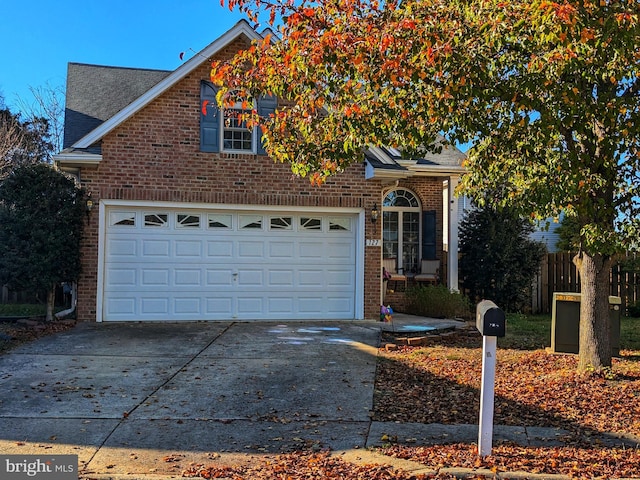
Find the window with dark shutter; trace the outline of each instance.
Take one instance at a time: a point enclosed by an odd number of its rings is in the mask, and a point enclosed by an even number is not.
[[[220,152],[220,112],[216,102],[217,89],[214,85],[206,81],[201,81],[201,94],[200,99],[201,103],[200,124],[200,151],[207,152]]]
[[[274,114],[277,106],[277,100],[275,96],[262,96],[258,101],[257,107],[259,115],[263,118],[269,118],[270,115]],[[263,145],[262,138],[262,133],[260,128],[256,128],[255,130],[257,133],[257,153],[265,156],[266,152]]]

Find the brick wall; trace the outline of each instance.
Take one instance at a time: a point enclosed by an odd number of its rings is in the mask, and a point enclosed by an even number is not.
[[[288,165],[277,163],[267,157],[254,155],[205,153],[199,151],[200,80],[208,78],[209,66],[205,64],[106,136],[102,142],[102,160],[97,168],[82,168],[81,180],[96,202],[105,199],[208,203],[216,204],[333,207],[361,208],[368,212],[375,202],[380,204],[381,185],[376,181],[364,181],[364,164],[360,161],[321,187],[312,187],[308,180],[294,177]],[[96,208],[90,215],[83,242],[83,272],[79,281],[78,319],[92,322],[96,317],[98,246],[98,213]],[[365,252],[365,316],[370,319],[378,314],[380,293],[380,247],[366,247]],[[380,225],[366,221],[365,238],[380,238]]]
[[[199,151],[200,80],[209,76],[209,61],[202,66],[110,133],[102,140],[102,160],[97,167],[81,169],[81,180],[96,202],[105,199],[146,201],[189,202],[220,204],[363,208],[367,213],[375,203],[381,204],[382,184],[378,181],[364,181],[364,163],[358,162],[320,187],[311,187],[308,180],[294,177],[288,165],[277,163],[267,157],[254,155],[205,153]],[[78,285],[78,318],[82,321],[94,321],[96,317],[98,246],[98,213],[96,208],[90,215],[82,245],[83,270]],[[381,247],[365,247],[364,318],[378,319],[381,294]],[[442,181],[436,178],[416,178],[400,184],[418,193],[425,209],[437,209],[439,259],[442,253]],[[381,221],[374,224],[367,220],[365,238],[381,238]],[[245,44],[238,42],[221,51],[221,57],[229,57]]]

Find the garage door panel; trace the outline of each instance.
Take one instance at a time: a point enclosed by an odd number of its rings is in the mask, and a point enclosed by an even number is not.
[[[134,239],[115,239],[110,242],[109,253],[114,259],[118,257],[135,257],[137,254],[137,241]]]
[[[106,309],[109,314],[116,315],[124,315],[129,316],[137,314],[135,307],[136,303],[136,298],[123,298],[115,296],[108,299],[107,302]]]
[[[299,250],[299,258],[303,261],[311,261],[323,258],[324,248],[325,250],[325,244],[321,242],[310,242],[306,241],[303,243],[301,243]]]
[[[194,257],[199,259],[202,258],[202,241],[178,240],[175,243],[175,255],[178,257]]]
[[[206,309],[205,314],[209,317],[223,318],[230,319],[233,315],[234,298],[230,295],[225,296],[221,295],[216,297],[210,297],[206,298]]]
[[[286,228],[274,228],[270,219],[274,214],[225,213],[224,225],[214,223],[215,229],[206,221],[189,228],[177,224],[178,209],[167,209],[162,227],[140,226],[140,221],[106,228],[103,305],[103,320],[158,320],[301,319],[338,319],[355,318],[356,262],[355,231],[328,228],[336,215],[313,215],[318,221],[310,224],[306,215],[286,215]],[[250,218],[258,228],[241,228],[240,216]],[[140,208],[136,218],[147,218],[149,209]],[[184,218],[208,218],[201,212],[189,216],[182,212]],[[353,218],[342,224],[355,226]],[[131,207],[121,215],[132,216]],[[207,214],[216,218],[222,214]]]
[[[295,242],[291,241],[285,242],[275,242],[271,241],[273,242],[269,242],[268,253],[268,258],[285,259],[290,259],[294,258],[295,248]]]
[[[319,269],[301,268],[298,273],[299,281],[299,285],[305,287],[320,287],[324,286],[324,279],[323,270]]]
[[[353,298],[342,295],[338,295],[334,296],[328,296],[327,301],[327,309],[329,314],[333,314],[334,318],[344,318],[341,316],[353,311],[354,306],[353,303]]]
[[[260,259],[264,258],[264,248],[265,246],[263,241],[238,241],[238,256],[241,260],[243,258]]]
[[[162,286],[167,287],[170,285],[169,282],[170,272],[168,268],[160,269],[152,268],[154,269],[149,269],[143,268],[141,271],[141,277],[140,286]]]
[[[354,258],[354,245],[350,242],[342,241],[340,242],[329,242],[327,246],[327,258],[333,260],[345,261]]]
[[[166,315],[170,313],[169,306],[169,299],[165,297],[141,297],[140,300],[140,313],[143,315]]]
[[[174,313],[178,315],[192,314],[197,315],[202,315],[201,304],[201,297],[176,297],[174,300]]]
[[[177,287],[183,286],[196,287],[200,287],[202,284],[202,273],[200,269],[174,269],[174,285]]]
[[[207,256],[212,259],[233,259],[234,241],[230,240],[216,240],[214,241],[207,241]]]
[[[237,298],[237,311],[239,317],[248,319],[253,318],[261,318],[264,314],[264,298],[260,296],[250,296],[243,294],[239,294]]]
[[[294,283],[295,273],[292,269],[282,270],[272,270],[274,269],[268,271],[268,285],[272,287],[281,288],[294,288]]]
[[[142,257],[158,257],[169,258],[170,254],[170,246],[171,242],[168,240],[142,239]]]
[[[307,315],[311,315],[315,314],[317,315],[321,312],[325,311],[326,307],[324,298],[315,296],[309,297],[301,296],[299,299],[299,305],[298,309],[300,314]]]
[[[110,287],[122,286],[129,287],[136,286],[137,270],[133,268],[127,268],[116,266],[108,268],[106,272],[105,284]]]
[[[237,283],[239,288],[246,287],[262,287],[265,285],[264,278],[264,271],[261,269],[241,269],[239,268],[237,272]]]
[[[340,268],[338,269],[328,269],[325,276],[327,283],[328,288],[335,287],[345,287],[353,284],[354,279],[354,275],[351,269]]]
[[[282,298],[274,297],[270,297],[268,300],[268,310],[271,314],[275,314],[288,317],[287,318],[295,312],[294,307],[294,302],[292,298],[288,297],[280,297]]]
[[[233,269],[229,268],[208,268],[206,271],[206,286],[216,287],[227,286],[233,286]]]

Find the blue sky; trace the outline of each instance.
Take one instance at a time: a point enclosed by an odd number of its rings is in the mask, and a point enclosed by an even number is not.
[[[198,52],[244,17],[241,13],[221,7],[219,0],[114,0],[106,1],[84,0],[2,0],[2,12],[0,16],[0,92],[9,106],[14,110],[16,94],[28,102],[32,99],[28,86],[39,87],[46,85],[61,86],[66,81],[67,62],[173,70],[181,64],[179,53],[185,51],[185,60],[193,55],[190,48]]]

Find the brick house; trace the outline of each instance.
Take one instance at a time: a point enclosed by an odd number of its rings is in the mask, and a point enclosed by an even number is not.
[[[422,257],[443,259],[443,244],[455,248],[457,240],[456,200],[449,194],[462,171],[462,153],[451,148],[425,159],[404,161],[394,149],[371,148],[348,169],[319,187],[312,187],[306,179],[293,178],[288,165],[276,163],[263,153],[257,133],[224,119],[224,113],[211,103],[205,116],[201,111],[202,100],[212,96],[212,85],[207,81],[212,58],[228,58],[260,35],[243,20],[174,71],[132,69],[70,63],[68,69],[64,149],[54,159],[59,168],[75,175],[91,195],[93,208],[89,209],[82,247],[83,270],[77,286],[77,316],[80,321],[377,319],[383,295],[382,257],[394,257],[405,272],[416,271]],[[452,255],[444,276],[457,288],[457,256]],[[274,108],[267,98],[258,108]],[[373,209],[380,211],[380,219],[372,222]]]

